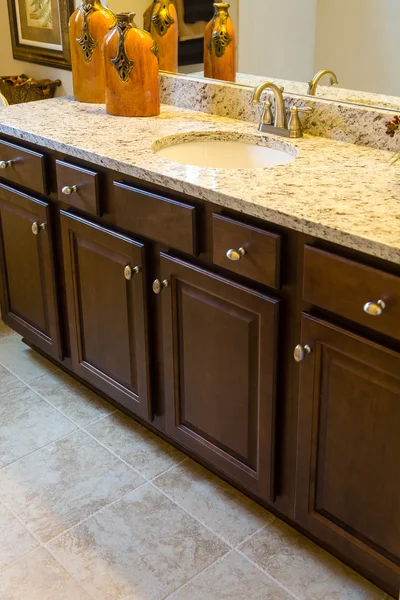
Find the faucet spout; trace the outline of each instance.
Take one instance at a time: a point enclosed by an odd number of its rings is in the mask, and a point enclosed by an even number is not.
[[[315,96],[316,94],[317,87],[322,77],[327,76],[329,77],[329,86],[338,85],[338,80],[336,74],[332,70],[326,69],[318,72],[313,78],[313,79],[308,82],[308,89],[307,94]]]
[[[259,104],[261,97],[263,91],[267,89],[271,90],[275,97],[275,110],[274,127],[281,129],[286,129],[286,113],[283,95],[283,88],[281,88],[274,83],[269,81],[263,83],[256,87],[252,95],[251,104]]]

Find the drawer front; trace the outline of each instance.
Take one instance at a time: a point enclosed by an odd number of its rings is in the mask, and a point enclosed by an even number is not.
[[[400,338],[400,278],[384,272],[315,248],[306,246],[304,260],[303,300],[363,325],[395,338]]]
[[[57,181],[58,195],[59,199],[80,210],[96,215],[100,215],[99,205],[98,176],[96,172],[89,170],[57,160],[56,163]]]
[[[213,262],[217,265],[271,287],[278,288],[280,284],[280,236],[213,213]]]
[[[114,181],[114,192],[116,225],[132,231],[140,235],[165,244],[173,248],[192,254],[197,254],[196,226],[196,210],[193,206],[139,190],[133,187]]]
[[[25,187],[42,194],[47,194],[48,190],[44,162],[44,155],[40,153],[29,150],[5,141],[0,141],[0,176],[8,181]]]

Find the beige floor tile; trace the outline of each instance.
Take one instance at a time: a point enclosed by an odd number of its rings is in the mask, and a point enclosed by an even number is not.
[[[80,384],[71,377],[61,371],[43,377],[31,384],[34,389],[55,406],[62,411],[76,423],[82,427],[99,418],[115,411],[114,407],[94,393]]]
[[[49,544],[50,550],[57,558],[83,585],[96,600],[161,600],[226,552],[227,547],[178,507],[150,485],[146,484],[126,497]]]
[[[185,457],[179,451],[126,416],[119,412],[87,428],[88,432],[125,460],[147,478],[151,479],[182,461]]]
[[[281,521],[271,515],[268,527],[243,544],[240,548],[244,554],[283,584],[302,600],[380,600],[388,598],[386,594],[371,584],[335,558]]]
[[[4,395],[0,399],[0,468],[70,433],[76,429],[75,425],[31,390],[26,387]]]
[[[35,548],[39,544],[30,534],[2,503],[0,505],[0,570],[4,567]]]
[[[42,541],[46,541],[54,537],[106,505],[116,500],[141,484],[144,480],[82,431],[79,431],[18,461],[0,471],[0,485],[3,500]]]
[[[192,514],[203,522],[230,543],[235,546],[266,523],[268,513],[261,507],[221,480],[192,461],[187,461],[161,476],[154,481],[156,485]]]
[[[21,336],[20,336],[6,325],[5,324],[1,319],[1,314],[0,317],[0,339],[13,336],[14,337],[21,339]]]
[[[0,348],[0,363],[8,368],[26,383],[30,383],[43,376],[49,373],[56,371],[57,369],[51,362],[47,360],[20,341],[20,337],[12,336],[1,339]]]
[[[2,366],[0,364],[0,397],[8,393],[25,388],[25,385],[13,375]]]
[[[281,588],[244,558],[234,551],[202,573],[196,578],[173,595],[173,600],[293,600],[293,597]]]
[[[0,573],[0,591],[2,600],[90,600],[90,597],[81,587],[44,549],[41,548],[10,566]]]

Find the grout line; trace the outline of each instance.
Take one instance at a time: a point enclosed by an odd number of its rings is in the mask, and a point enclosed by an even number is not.
[[[19,522],[38,543],[41,547],[42,543],[38,536],[32,531],[31,532],[30,526],[25,523],[22,519],[7,503],[3,498],[0,498],[1,503],[6,507],[6,508],[14,517]]]
[[[0,471],[1,471],[21,460],[26,458],[27,457],[40,451],[49,446],[65,439],[77,433],[78,429],[76,429],[66,434],[39,447],[23,455],[2,466],[0,466]],[[0,493],[0,498],[1,496],[1,491]]]
[[[47,549],[47,546],[72,530],[78,527],[93,517],[104,511],[123,499],[130,494],[148,483],[145,480],[144,482],[140,483],[137,487],[133,488],[124,494],[122,496],[103,506],[99,509],[84,518],[67,529],[61,532],[52,538],[40,544]]]
[[[175,590],[168,595],[162,600],[169,600],[177,595],[178,592],[187,587],[194,581],[196,581],[202,574],[206,572],[213,567],[217,565],[235,551],[232,549],[227,552],[218,558],[209,565],[197,573]]]
[[[86,593],[91,600],[96,600],[92,594],[88,591],[80,580],[73,574],[62,564],[60,560],[58,560],[51,550],[48,548],[44,546],[42,546],[43,548],[53,559],[70,578]]]
[[[41,546],[39,545],[32,549],[19,556],[15,559],[13,560],[9,563],[0,568],[0,573],[1,573],[16,564],[21,560],[24,559],[41,548]]]
[[[254,566],[255,568],[261,572],[292,597],[296,600],[299,600],[299,597],[297,596],[288,588],[282,583],[274,577],[267,571],[262,567],[255,562],[243,552],[238,548],[234,550],[241,556]]]
[[[94,439],[102,446],[110,452],[127,466],[140,476],[152,487],[167,498],[176,505],[187,514],[210,532],[216,537],[218,538],[230,548],[233,549],[233,545],[221,536],[221,535],[214,531],[206,524],[193,514],[171,497],[165,492],[154,484],[153,481],[145,476],[119,455],[107,447],[101,442],[95,438],[90,433],[86,432],[88,435]]]

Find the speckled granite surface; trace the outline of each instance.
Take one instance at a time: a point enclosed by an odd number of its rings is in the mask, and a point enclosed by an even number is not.
[[[386,134],[385,121],[392,118],[396,114],[394,110],[381,109],[318,98],[309,96],[305,97],[285,92],[285,104],[288,111],[292,105],[313,107],[313,112],[303,117],[305,131],[313,135],[354,144],[367,146],[378,149],[394,151],[398,146],[398,140],[389,138]],[[161,95],[163,103],[181,107],[256,123],[260,118],[260,106],[249,105],[253,89],[242,85],[236,85],[200,78],[161,74]]]
[[[298,155],[292,163],[271,168],[252,170],[229,170],[203,169],[171,162],[156,155],[152,149],[153,144],[165,136],[180,134],[174,140],[181,141],[185,133],[200,132],[221,132],[221,139],[230,139],[230,133],[237,137],[249,135],[261,144],[277,145],[276,139],[258,133],[253,124],[163,105],[160,117],[133,119],[107,116],[102,105],[84,105],[66,97],[0,109],[0,133],[11,135],[105,167],[251,215],[395,262],[400,264],[400,165],[389,166],[390,153],[369,148],[336,142],[324,138],[308,137],[294,142]]]
[[[388,110],[400,111],[400,98],[398,97],[347,89],[340,87],[340,81],[338,86],[327,86],[324,77],[318,85],[317,94],[317,98],[323,98],[331,100],[354,103],[372,107],[390,109]],[[237,84],[254,87],[267,80],[271,80],[284,87],[285,91],[290,94],[301,95],[307,95],[308,83],[282,79],[268,76],[251,75],[242,73],[237,73],[236,80]],[[195,77],[204,77],[203,72],[191,73]]]

